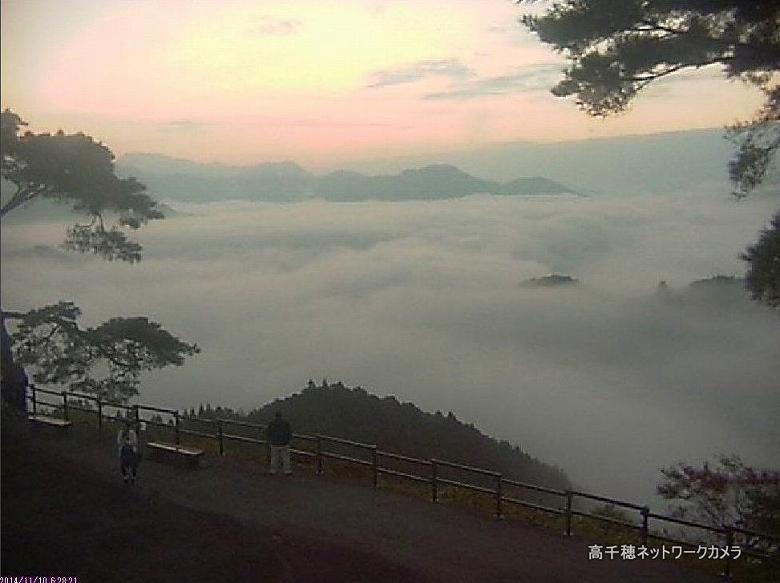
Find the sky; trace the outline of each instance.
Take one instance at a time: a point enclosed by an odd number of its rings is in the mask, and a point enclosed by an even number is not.
[[[509,0],[420,0],[415,2],[351,1],[247,1],[41,0],[3,0],[2,5],[2,106],[14,109],[38,131],[83,131],[110,146],[118,156],[128,152],[157,152],[188,159],[242,164],[293,159],[314,170],[355,161],[469,148],[514,141],[550,142],[721,126],[752,115],[762,100],[757,92],[739,83],[722,80],[718,67],[682,72],[644,90],[628,114],[604,120],[588,119],[571,101],[553,97],[548,90],[559,78],[564,61],[518,24],[519,15],[543,4],[517,6]]]

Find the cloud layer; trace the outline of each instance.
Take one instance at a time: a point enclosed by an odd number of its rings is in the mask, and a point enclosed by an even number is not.
[[[558,64],[539,64],[537,65],[528,65],[518,68],[514,72],[500,76],[482,77],[471,80],[463,80],[447,90],[426,94],[424,99],[431,100],[462,100],[475,99],[486,96],[505,95],[538,91],[548,92],[561,77],[562,66]]]
[[[300,389],[309,378],[328,377],[415,402],[425,409],[447,411],[564,468],[585,487],[630,499],[649,500],[661,465],[734,451],[757,463],[776,463],[780,326],[779,316],[747,301],[685,291],[690,281],[720,273],[741,274],[743,267],[737,256],[775,210],[777,201],[758,197],[737,206],[726,194],[616,198],[514,198],[478,196],[440,202],[334,204],[321,202],[281,205],[238,202],[177,206],[179,215],[140,230],[146,259],[138,266],[108,264],[83,256],[60,262],[54,249],[62,236],[62,225],[44,221],[3,226],[3,308],[19,310],[68,298],[82,307],[87,324],[120,314],[148,314],[185,339],[198,342],[204,352],[182,368],[155,373],[146,380],[142,400],[183,407],[209,401],[247,409]],[[552,272],[569,273],[583,283],[571,289],[529,289],[521,281]],[[667,280],[676,294],[668,301],[654,294],[658,280]]]
[[[444,59],[442,60],[427,60],[409,64],[405,66],[387,70],[378,71],[373,74],[371,82],[366,86],[370,88],[377,88],[416,82],[429,77],[443,77],[453,79],[463,79],[472,76],[474,72],[457,59]]]

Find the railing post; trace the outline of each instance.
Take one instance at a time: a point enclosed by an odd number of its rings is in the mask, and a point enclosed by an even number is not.
[[[268,439],[266,428],[259,428],[261,441],[265,436],[266,445],[265,449],[266,455],[266,462],[269,468],[271,464],[271,448],[270,439]]]
[[[175,443],[178,447],[180,444],[180,421],[179,414],[178,410],[174,411],[175,433]]]
[[[435,504],[438,500],[437,481],[437,465],[435,459],[431,459],[431,474],[432,496],[432,500]]]
[[[377,447],[378,446],[374,445],[371,452],[372,454],[372,461],[373,483],[373,487],[376,488],[378,487],[378,462]]]
[[[135,423],[135,427],[137,434],[140,434],[140,420],[139,407],[137,404],[133,406]]]
[[[102,403],[102,399],[98,395],[97,402],[98,425],[98,431],[100,435],[102,432],[103,420]]]
[[[645,507],[640,510],[642,517],[642,525],[641,529],[642,545],[646,546],[648,545],[649,529],[649,507]]]
[[[565,493],[566,498],[565,521],[566,525],[564,534],[567,536],[571,536],[572,516],[572,503],[573,495],[570,490],[566,490]]]
[[[223,424],[221,419],[217,419],[218,443],[219,441],[219,455],[222,456],[224,455],[224,441]]]
[[[722,575],[731,581],[732,576],[731,561],[731,549],[734,545],[734,532],[730,526],[725,526],[726,536],[726,543],[727,549],[724,568]]]
[[[321,435],[316,435],[316,471],[317,475],[321,475],[323,472],[322,446]]]
[[[31,399],[32,397],[32,401],[33,417],[37,416],[37,398],[36,387],[33,383],[33,385],[30,385],[32,390]]]
[[[502,476],[498,474],[497,478],[496,497],[496,518],[502,518]]]
[[[68,402],[67,395],[67,391],[62,391],[63,405],[63,417],[65,421],[69,420]]]

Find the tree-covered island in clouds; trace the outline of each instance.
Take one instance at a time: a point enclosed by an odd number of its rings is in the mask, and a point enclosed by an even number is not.
[[[251,166],[231,166],[216,164],[205,164],[154,154],[127,154],[117,164],[121,175],[137,177],[163,198],[201,202],[236,198],[272,202],[290,202],[315,198],[338,202],[422,200],[439,200],[463,197],[474,194],[513,195],[544,195],[579,194],[571,188],[552,180],[541,177],[519,178],[506,183],[478,178],[448,164],[433,164],[418,168],[404,170],[397,174],[371,175],[341,169],[324,175],[311,174],[294,162],[264,163]]]
[[[667,298],[693,304],[701,304],[728,305],[733,309],[739,306],[744,309],[751,309],[755,307],[750,301],[744,278],[731,275],[719,274],[712,276],[695,280],[680,290],[669,290],[666,296]]]
[[[571,287],[579,285],[579,280],[569,275],[553,273],[548,275],[526,279],[519,285],[526,288],[546,288]]]
[[[666,281],[660,281],[656,289],[656,295],[668,300],[693,304],[711,303],[720,304],[734,304],[739,303],[742,307],[750,309],[754,307],[749,301],[744,278],[728,275],[717,274],[713,276],[702,278],[692,281],[680,289],[671,288]],[[546,289],[553,288],[581,288],[581,281],[577,278],[566,274],[552,273],[547,275],[528,278],[519,283],[520,287],[533,289],[538,288]]]

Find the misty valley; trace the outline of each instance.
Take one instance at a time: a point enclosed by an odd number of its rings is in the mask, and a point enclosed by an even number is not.
[[[197,203],[165,199],[170,216],[138,232],[146,253],[142,263],[132,266],[64,252],[60,247],[63,222],[56,209],[30,209],[30,217],[3,226],[3,297],[19,309],[52,303],[63,297],[85,306],[84,323],[99,322],[114,313],[147,314],[197,342],[203,351],[186,366],[155,371],[143,378],[143,401],[187,408],[207,403],[248,410],[300,390],[308,378],[339,380],[380,396],[394,395],[427,411],[447,412],[565,472],[575,485],[663,508],[655,493],[659,468],[681,460],[703,460],[720,452],[738,453],[754,464],[773,464],[778,440],[776,385],[780,332],[765,307],[750,301],[742,288],[737,248],[755,236],[755,227],[772,209],[771,201],[759,197],[736,206],[728,197],[694,193],[652,196],[499,196],[480,194],[444,200],[342,203],[314,200],[285,204],[232,200]]]

